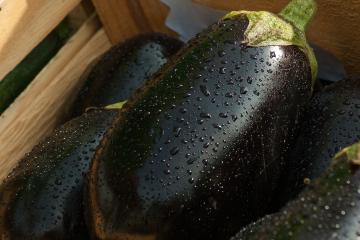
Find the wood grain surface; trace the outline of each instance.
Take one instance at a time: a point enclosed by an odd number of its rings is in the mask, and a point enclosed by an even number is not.
[[[96,18],[92,18],[83,25],[78,31],[59,52],[54,58],[41,72],[16,101],[0,117],[0,182],[23,156],[33,148],[33,146],[46,136],[50,134],[59,123],[76,95],[82,83],[81,75],[91,61],[111,47],[111,45],[105,32]]]
[[[175,35],[175,33],[168,29],[165,25],[165,20],[169,11],[166,5],[165,5],[158,0],[109,0],[105,1],[101,0],[92,0],[95,6],[96,10],[112,43],[115,44],[123,40],[134,36],[140,33],[155,31],[157,31]]]
[[[95,10],[93,5],[92,4],[91,0],[82,0],[80,4],[71,11],[67,16],[67,24],[68,22],[72,30],[76,30],[80,28],[87,19],[91,16],[95,14]]]
[[[359,29],[360,21],[360,0],[317,0],[318,6],[318,11],[313,23],[309,26],[308,35],[309,40],[315,43],[323,48],[332,52],[343,62],[348,73],[352,75],[360,75],[360,33]],[[219,9],[228,10],[239,10],[243,9],[252,10],[269,10],[275,12],[279,12],[288,2],[288,0],[231,0],[194,0],[195,2]]]
[[[9,72],[51,31],[56,27],[60,22],[73,8],[79,4],[80,0],[25,0],[1,0],[0,23],[0,82],[8,72]]]

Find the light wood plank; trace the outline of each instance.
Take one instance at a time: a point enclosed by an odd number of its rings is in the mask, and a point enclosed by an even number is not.
[[[174,35],[176,34],[165,26],[165,20],[168,13],[168,10],[166,6],[158,0],[110,0],[106,1],[100,0],[92,0],[95,6],[97,12],[112,43],[115,44],[126,39],[134,36],[140,33],[155,31],[163,32]]]
[[[136,20],[133,16],[129,8],[127,0],[110,0],[106,1],[100,0],[92,0],[98,14],[103,24],[105,30],[111,42],[115,44],[127,38],[135,35],[139,33],[143,30],[148,30],[146,25],[144,29],[141,24],[136,22]],[[136,2],[138,0],[133,0]],[[126,21],[123,20],[126,19]]]
[[[53,0],[1,0],[0,23],[0,82],[8,72],[9,72],[59,23],[73,8],[79,4],[81,0],[65,0],[67,1]]]
[[[358,32],[360,20],[360,0],[354,0],[343,1],[337,0],[330,0],[322,1],[318,0],[318,11],[313,23],[309,26],[308,37],[311,41],[335,54],[344,64],[347,71],[353,75],[360,74],[360,70],[359,66],[360,60],[360,30]],[[233,10],[247,9],[252,10],[269,10],[275,12],[279,12],[288,2],[288,0],[263,0],[259,1],[241,0],[193,0],[195,2],[213,7],[218,9]]]
[[[152,31],[154,31],[166,33],[170,35],[177,36],[177,34],[168,28],[165,24],[165,22],[170,10],[167,6],[158,0],[138,0],[142,9],[143,9],[144,16],[137,19],[139,20],[140,22],[141,18],[145,18],[149,25]]]
[[[90,16],[94,15],[95,11],[95,10],[92,4],[91,0],[82,0],[82,2],[71,11],[67,16],[67,21],[71,27],[71,28],[76,30],[80,28],[83,24]]]
[[[36,78],[32,83],[5,113],[0,118],[0,182],[23,156],[33,148],[33,146],[46,136],[50,134],[53,130],[62,120],[62,118],[67,111],[82,84],[83,78],[80,77],[90,62],[111,47],[109,40],[103,29],[97,30],[97,24],[91,26],[88,22],[87,26],[82,27],[79,31],[64,47],[52,61]]]

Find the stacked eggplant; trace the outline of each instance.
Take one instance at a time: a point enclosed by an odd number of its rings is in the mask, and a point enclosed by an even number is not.
[[[360,239],[360,213],[359,209],[360,185],[360,133],[360,79],[345,79],[327,87],[315,95],[309,105],[298,137],[287,163],[287,171],[283,172],[282,180],[283,184],[279,187],[278,197],[274,201],[274,207],[282,206],[287,200],[292,200],[277,213],[267,216],[257,222],[246,227],[231,239],[236,240],[245,239],[317,239],[321,240],[334,239]]]
[[[61,126],[49,137],[45,139],[21,160],[19,164],[4,181],[0,187],[0,227],[1,239],[89,239],[88,230],[85,224],[83,202],[83,190],[85,182],[85,177],[96,150],[105,133],[111,128],[121,105],[115,103],[121,103],[132,95],[136,89],[149,78],[173,55],[179,50],[182,45],[181,41],[165,35],[156,33],[138,36],[112,48],[99,59],[95,66],[86,77],[86,83],[73,107],[75,116],[90,106],[95,107]],[[116,88],[116,92],[108,94],[102,93],[110,88]],[[135,81],[128,83],[132,73]],[[91,90],[95,88],[100,89],[96,94]],[[105,76],[102,69],[106,70]]]
[[[360,188],[360,143],[356,143],[338,153],[332,161],[329,168],[300,194],[298,198],[291,202],[279,212],[264,218],[255,223],[248,226],[242,230],[234,237],[230,240],[266,240],[271,239],[275,240],[280,239],[314,239],[319,240],[338,239],[355,240],[360,238],[360,210],[359,206]]]
[[[2,239],[192,239],[229,239],[242,229],[234,239],[301,239],[312,235],[303,229],[319,227],[307,206],[319,207],[319,213],[325,214],[322,203],[340,214],[335,220],[348,221],[349,216],[356,218],[355,204],[358,159],[357,145],[343,150],[332,164],[330,159],[336,152],[360,139],[357,133],[360,129],[360,82],[353,80],[341,81],[321,91],[311,100],[316,81],[317,63],[313,52],[306,40],[304,32],[317,8],[313,0],[293,0],[278,15],[263,11],[241,11],[231,12],[197,36],[178,52],[182,45],[179,40],[160,34],[150,34],[139,36],[113,48],[98,60],[88,75],[86,83],[73,107],[73,119],[63,125],[30,152],[12,172],[0,187],[0,231]],[[252,223],[279,208],[289,200],[294,199],[284,211]],[[329,171],[297,197],[305,184],[320,176],[329,165]],[[312,239],[329,239],[329,233],[324,230]],[[339,198],[347,195],[349,201],[339,206]],[[351,224],[349,235],[357,227]],[[345,124],[350,120],[354,122],[351,126]],[[341,230],[332,232],[342,236]]]

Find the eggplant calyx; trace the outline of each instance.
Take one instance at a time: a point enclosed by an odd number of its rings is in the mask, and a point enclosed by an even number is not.
[[[317,63],[314,52],[307,42],[306,40],[305,33],[296,27],[291,22],[281,18],[275,14],[265,11],[245,11],[233,11],[224,16],[222,20],[231,19],[240,16],[246,16],[249,22],[248,26],[244,34],[244,39],[243,43],[250,47],[273,46],[285,46],[294,45],[299,47],[306,55],[309,61],[312,75],[312,86],[314,86],[317,73]]]
[[[123,101],[112,104],[106,106],[105,109],[121,109],[126,102],[128,101],[126,100],[124,101]]]
[[[334,159],[336,160],[341,158],[346,157],[347,161],[353,166],[360,167],[360,143],[356,143],[346,148],[345,148],[335,155]]]
[[[312,19],[316,12],[317,8],[316,2],[313,0],[293,0],[289,2],[289,3],[279,14],[281,17],[290,22],[296,27],[303,32],[305,32],[308,24],[310,23]]]

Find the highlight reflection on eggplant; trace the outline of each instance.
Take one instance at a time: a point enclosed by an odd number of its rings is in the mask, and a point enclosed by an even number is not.
[[[224,239],[231,236],[242,226],[265,214],[268,210],[273,191],[278,183],[278,177],[298,127],[303,108],[310,98],[312,86],[316,75],[316,61],[302,33],[314,12],[314,2],[294,0],[281,14],[285,21],[271,13],[242,11],[231,13],[194,39],[180,52],[177,59],[167,65],[132,98],[118,116],[113,130],[108,133],[90,168],[86,196],[86,208],[88,221],[92,231],[92,237],[100,239],[130,239],[134,238],[159,239]],[[300,15],[306,13],[300,22],[294,22],[298,29],[289,23],[296,9],[301,9]],[[256,34],[258,29],[264,32],[269,35]],[[292,36],[287,40],[290,45],[284,43],[286,36]]]
[[[0,225],[1,239],[88,239],[88,232],[84,222],[82,201],[84,177],[87,172],[96,148],[106,131],[110,126],[117,110],[97,110],[86,113],[66,123],[38,145],[24,158],[5,180],[0,187]]]

